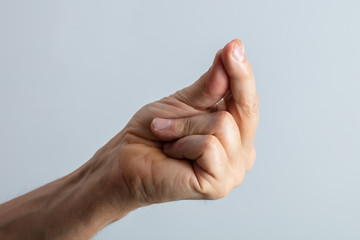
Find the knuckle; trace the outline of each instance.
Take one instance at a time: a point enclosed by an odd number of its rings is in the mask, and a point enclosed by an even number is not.
[[[213,193],[208,195],[209,200],[217,200],[225,197],[228,193],[224,191],[217,191]]]
[[[232,176],[231,172],[228,172],[228,173],[219,178],[214,179],[214,180],[207,189],[204,189],[204,195],[206,199],[213,200],[221,199],[222,198],[229,194],[234,187],[234,179]]]
[[[216,119],[216,123],[215,123],[217,128],[221,128],[222,129],[230,127],[232,127],[234,123],[234,120],[231,114],[227,111],[219,111],[215,114],[217,114]]]
[[[259,112],[259,98],[257,94],[256,94],[253,96],[249,97],[240,99],[240,108],[243,113],[248,116],[257,116]]]
[[[191,133],[191,120],[188,118],[184,118],[180,120],[177,120],[176,127],[176,131],[178,136],[183,136],[187,135]]]
[[[212,200],[215,200],[223,198],[230,193],[233,188],[233,183],[232,185],[231,181],[225,181],[221,183],[220,183],[216,189],[214,189],[214,191],[209,194],[208,193],[208,198]]]
[[[217,151],[218,141],[218,140],[215,136],[211,135],[207,135],[204,142],[203,148],[204,152],[212,152]]]
[[[204,195],[205,199],[210,200],[217,200],[222,198],[226,196],[231,190],[229,190],[226,188],[220,188],[220,187],[216,189],[213,189],[210,191],[204,193]]]

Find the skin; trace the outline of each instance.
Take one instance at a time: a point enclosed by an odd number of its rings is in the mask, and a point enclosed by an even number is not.
[[[243,46],[240,40],[235,39],[218,52],[210,69],[190,86],[158,101],[146,105],[135,114],[122,131],[112,138],[109,142],[96,152],[92,158],[77,170],[64,177],[26,194],[0,205],[0,239],[88,239],[105,226],[127,215],[130,211],[152,204],[185,199],[218,199],[224,197],[234,188],[241,184],[247,171],[253,166],[255,159],[254,139],[259,117],[258,100],[252,69],[243,52]]]

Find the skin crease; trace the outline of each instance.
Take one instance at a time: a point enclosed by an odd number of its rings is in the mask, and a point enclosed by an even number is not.
[[[234,188],[241,184],[247,171],[251,169],[255,160],[254,139],[259,117],[258,98],[251,66],[243,53],[244,49],[240,40],[235,39],[217,52],[213,63],[208,71],[190,86],[162,99],[144,106],[134,115],[125,128],[94,154],[92,158],[77,170],[64,177],[22,196],[0,205],[0,239],[40,239],[88,239],[105,226],[123,217],[137,208],[157,203],[186,199],[218,199],[224,197]],[[168,127],[162,130],[157,123],[170,120]]]

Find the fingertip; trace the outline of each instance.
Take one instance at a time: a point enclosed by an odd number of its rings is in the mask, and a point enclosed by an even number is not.
[[[240,39],[234,39],[225,46],[222,52],[222,60],[226,71],[230,79],[230,85],[234,85],[235,82],[251,80],[251,82],[254,82],[253,70],[251,65],[247,59],[244,53],[244,49],[243,44]],[[243,54],[243,57],[239,56],[239,55]],[[243,51],[240,54],[239,51]],[[232,86],[233,90],[235,90]],[[240,90],[239,88],[236,89]]]
[[[171,141],[177,138],[177,134],[176,125],[177,125],[173,119],[154,118],[151,123],[150,127],[152,132],[159,140],[164,141]]]
[[[234,39],[226,45],[223,49],[222,54],[222,58],[224,65],[225,68],[229,74],[232,74],[232,72],[241,70],[246,71],[248,70],[249,64],[246,57],[245,53],[244,46],[241,40],[237,39]]]

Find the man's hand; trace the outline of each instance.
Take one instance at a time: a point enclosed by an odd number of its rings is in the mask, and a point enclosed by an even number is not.
[[[185,199],[217,199],[223,197],[242,182],[245,174],[252,166],[255,160],[254,139],[259,117],[257,92],[251,67],[244,54],[242,43],[238,40],[234,40],[218,51],[211,68],[192,85],[158,101],[145,106],[136,113],[123,130],[97,151],[91,159],[73,173],[8,202],[0,205],[0,239],[70,239],[87,239],[106,225],[124,216],[129,212],[137,208],[155,203]]]
[[[197,81],[192,85],[156,102],[147,105],[137,112],[124,129],[100,150],[88,164],[100,164],[106,159],[110,159],[109,168],[103,171],[113,189],[109,189],[109,194],[113,195],[114,203],[122,196],[128,196],[129,205],[135,207],[156,203],[184,199],[217,199],[223,197],[242,182],[245,174],[253,165],[255,158],[255,151],[253,143],[259,117],[258,106],[258,97],[251,67],[244,54],[242,43],[235,39],[218,52],[210,69]]]

